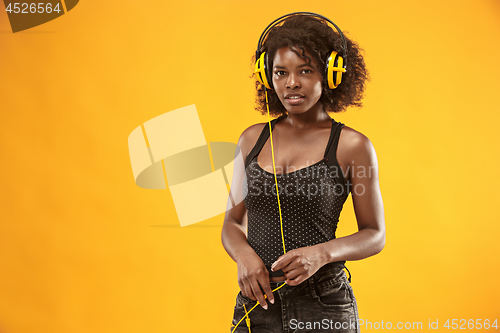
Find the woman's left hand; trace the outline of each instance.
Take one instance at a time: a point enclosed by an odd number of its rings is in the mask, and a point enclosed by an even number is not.
[[[276,260],[271,267],[272,272],[282,269],[287,279],[286,283],[292,286],[298,285],[307,279],[319,270],[322,266],[326,264],[324,252],[321,250],[321,246],[317,245],[314,246],[304,247],[292,250],[283,255]]]

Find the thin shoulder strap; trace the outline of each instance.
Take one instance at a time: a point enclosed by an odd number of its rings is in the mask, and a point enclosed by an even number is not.
[[[253,158],[260,153],[260,152],[268,138],[270,136],[269,125],[270,124],[266,123],[262,130],[262,131],[256,143],[253,148],[248,155],[245,162],[245,169],[247,168]],[[284,116],[281,116],[271,121],[271,130],[272,130],[277,122]]]
[[[341,131],[345,124],[333,120],[331,133],[328,145],[327,146],[325,154],[325,162],[330,166],[328,167],[333,168],[334,173],[332,173],[337,181],[343,188],[343,193],[347,194],[351,191],[350,184],[346,180],[344,176],[341,168],[337,160],[336,155]]]
[[[340,134],[340,133],[342,129],[345,125],[343,123],[333,120],[331,133],[330,134],[329,141],[326,148],[325,153],[326,161],[331,160],[335,162],[337,162],[336,155]]]

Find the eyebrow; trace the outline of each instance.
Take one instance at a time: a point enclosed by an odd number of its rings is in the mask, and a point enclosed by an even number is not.
[[[305,67],[309,67],[314,68],[313,66],[306,63],[307,64],[303,64],[296,67],[298,68]],[[279,69],[286,69],[286,67],[280,66],[274,66],[274,68]]]

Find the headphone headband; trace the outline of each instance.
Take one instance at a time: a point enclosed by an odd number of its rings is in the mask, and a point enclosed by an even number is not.
[[[327,21],[333,25],[336,29],[341,37],[342,41],[342,56],[344,60],[344,66],[347,62],[347,43],[344,35],[340,28],[333,22],[329,19],[319,14],[311,12],[294,12],[282,16],[278,18],[269,24],[262,33],[259,39],[256,54],[256,59],[258,59],[260,55],[261,50],[264,40],[272,29],[275,26],[290,17],[300,15],[307,16],[311,16],[323,19]]]

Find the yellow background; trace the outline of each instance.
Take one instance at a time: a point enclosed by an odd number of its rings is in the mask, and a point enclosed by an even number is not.
[[[0,172],[0,332],[30,332],[71,333],[90,332],[229,332],[235,298],[238,291],[236,266],[221,246],[220,233],[224,214],[190,227],[180,228],[169,190],[144,190],[134,184],[126,139],[132,130],[149,119],[182,106],[196,104],[207,141],[236,142],[245,127],[268,119],[253,110],[254,84],[250,77],[257,40],[265,26],[280,15],[301,10],[317,12],[330,18],[365,49],[365,59],[372,78],[366,89],[365,106],[332,117],[369,136],[378,153],[381,187],[386,211],[387,245],[378,256],[347,264],[353,276],[352,285],[359,304],[360,318],[374,322],[422,321],[426,329],[429,318],[443,326],[445,319],[500,319],[498,275],[499,269],[498,178],[499,150],[500,3],[496,0],[396,1],[211,1],[100,1],[86,0],[60,18],[24,32],[12,34],[4,8],[0,5]],[[355,232],[355,220],[350,198],[341,216],[339,235]]]

